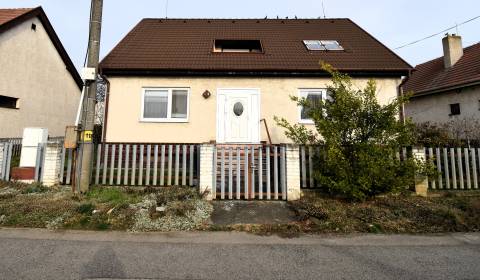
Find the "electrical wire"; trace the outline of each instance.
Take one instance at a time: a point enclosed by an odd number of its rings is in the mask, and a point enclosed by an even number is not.
[[[457,28],[457,27],[468,23],[480,18],[480,15],[475,17],[461,23],[446,29],[436,33],[423,38],[401,46],[393,49],[396,50],[409,46],[413,45],[422,41],[426,40],[444,33],[450,30]]]

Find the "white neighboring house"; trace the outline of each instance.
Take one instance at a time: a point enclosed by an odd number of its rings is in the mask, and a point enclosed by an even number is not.
[[[81,93],[82,81],[72,62],[60,41],[41,6],[33,9],[0,9],[0,138],[15,137],[21,137],[24,127],[47,127],[51,136],[64,136],[66,125],[72,125],[75,121],[76,112]]]
[[[412,74],[402,86],[403,92],[413,92],[413,96],[408,104],[405,105],[405,114],[407,118],[411,118],[415,123],[423,123],[427,122],[439,124],[449,124],[467,132],[468,128],[477,126],[480,121],[480,43],[475,44],[465,48],[462,47],[462,40],[460,36],[452,35],[448,35],[442,39],[444,56],[424,63],[416,66]]]

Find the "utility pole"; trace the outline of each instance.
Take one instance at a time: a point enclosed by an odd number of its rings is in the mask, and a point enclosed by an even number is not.
[[[80,143],[80,149],[77,161],[79,166],[77,170],[78,174],[79,190],[83,193],[89,190],[91,176],[92,162],[94,147],[92,140],[93,130],[94,130],[95,110],[97,86],[96,79],[98,71],[101,32],[102,18],[103,0],[91,0],[91,11],[88,50],[87,69],[94,73],[93,79],[86,80],[84,85],[86,93],[82,102],[82,120],[79,139]]]

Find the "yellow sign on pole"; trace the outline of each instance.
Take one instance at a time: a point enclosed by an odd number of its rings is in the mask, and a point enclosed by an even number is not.
[[[93,131],[84,131],[82,137],[83,142],[92,142],[93,135]]]

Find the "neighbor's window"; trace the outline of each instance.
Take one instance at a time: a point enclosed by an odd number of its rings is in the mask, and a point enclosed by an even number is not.
[[[143,104],[143,111],[142,120],[145,121],[172,122],[184,122],[188,121],[188,113],[189,89],[181,88],[159,88],[157,89],[144,89],[142,102]]]
[[[20,99],[16,98],[7,96],[0,95],[0,108],[17,109],[18,109],[18,100]]]
[[[299,98],[304,98],[314,107],[319,105],[320,101],[328,99],[327,98],[327,90],[325,89],[301,89],[299,93]],[[313,121],[310,116],[310,110],[302,106],[298,109],[300,110],[300,122],[302,123],[313,124]]]
[[[456,115],[460,115],[461,114],[460,105],[459,103],[454,103],[456,104],[450,104],[450,116]]]
[[[340,51],[345,49],[337,42],[339,41],[331,40],[305,40],[303,41],[307,49],[313,51]]]
[[[231,52],[238,53],[263,53],[262,46],[260,40],[215,40],[214,45],[214,52],[233,53]]]

